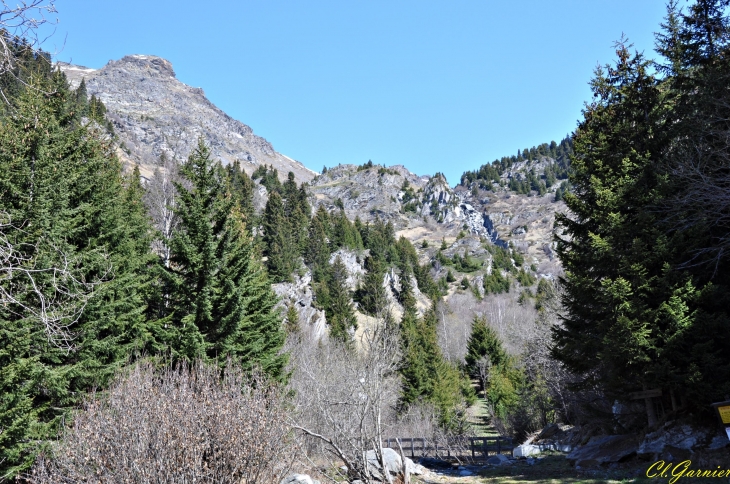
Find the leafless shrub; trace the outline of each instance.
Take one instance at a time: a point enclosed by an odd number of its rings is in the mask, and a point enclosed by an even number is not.
[[[45,25],[57,23],[55,4],[55,0],[20,0],[12,2],[7,0],[0,0],[0,75],[15,71],[19,60],[15,57],[12,44],[17,39],[23,39],[30,49],[37,50],[45,39],[39,38],[38,29]],[[0,88],[0,94],[5,102],[9,104],[4,92]]]
[[[435,440],[441,435],[445,435],[442,430],[438,425],[439,412],[435,406],[426,402],[415,402],[398,415],[393,423],[389,426],[385,437],[393,439],[397,437],[420,437]]]
[[[510,416],[510,421],[503,424],[513,431],[518,428],[518,433],[524,434],[541,428],[550,422],[560,421],[573,424],[580,424],[593,418],[591,408],[605,410],[605,403],[600,392],[588,389],[575,390],[575,385],[579,380],[578,376],[567,370],[563,364],[551,356],[552,338],[552,329],[560,324],[561,301],[561,288],[559,284],[554,286],[554,290],[542,303],[542,310],[538,313],[534,330],[526,341],[524,350],[519,358],[528,385],[528,389],[521,400],[519,407]]]
[[[92,482],[97,483],[157,482],[170,483],[276,483],[287,473],[293,455],[291,430],[287,423],[285,402],[281,397],[278,389],[270,385],[260,376],[247,377],[238,365],[228,364],[222,379],[218,368],[198,363],[190,367],[183,365],[156,371],[150,363],[138,363],[113,384],[107,395],[94,395],[53,449],[52,455],[40,457],[27,480],[36,484]]]
[[[448,431],[438,425],[439,419],[439,411],[435,406],[427,402],[415,402],[396,416],[394,422],[388,426],[386,436],[390,441],[391,447],[396,446],[393,443],[395,438],[405,438],[409,437],[423,439],[418,445],[418,449],[424,447],[431,450],[427,452],[422,452],[422,456],[444,457],[448,455],[462,461],[470,452],[470,446],[469,437],[473,435],[471,428],[464,428],[459,432]]]
[[[687,267],[699,264],[711,264],[716,272],[721,261],[725,259],[730,248],[730,173],[727,169],[730,158],[730,133],[725,129],[714,129],[706,128],[697,139],[690,138],[674,143],[668,151],[665,169],[678,187],[668,198],[659,202],[658,211],[666,227],[673,231],[688,231],[697,226],[712,227],[710,242],[695,251],[694,256],[682,266]],[[717,125],[726,126],[726,119],[709,118]],[[714,101],[728,110],[728,103],[726,99]]]

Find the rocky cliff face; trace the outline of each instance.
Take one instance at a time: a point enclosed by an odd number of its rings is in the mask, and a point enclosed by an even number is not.
[[[524,255],[528,267],[535,265],[537,274],[551,279],[561,270],[553,252],[553,226],[556,212],[565,210],[564,202],[554,202],[554,193],[538,196],[519,195],[501,187],[495,191],[471,190],[463,186],[451,188],[443,175],[417,176],[402,166],[385,167],[373,166],[340,165],[313,179],[310,187],[313,207],[322,204],[331,211],[341,204],[350,220],[358,216],[364,223],[377,217],[392,222],[399,236],[404,236],[415,245],[423,262],[433,262],[443,240],[447,247],[442,253],[448,257],[467,254],[484,262],[484,269],[469,276],[478,278],[489,269],[490,256],[484,244],[494,244],[505,248],[511,246]],[[441,278],[449,268],[442,268],[436,263],[435,275]]]
[[[310,188],[313,198],[313,207],[322,204],[332,210],[340,201],[349,218],[354,219],[357,215],[365,222],[378,218],[391,221],[396,228],[404,230],[422,227],[426,230],[439,232],[443,236],[452,231],[458,232],[466,224],[468,232],[478,236],[490,237],[489,226],[482,212],[474,208],[467,192],[456,193],[441,174],[433,177],[415,175],[402,166],[381,167],[377,165],[367,168],[350,165],[340,165],[313,179]]]
[[[341,201],[348,218],[353,219],[358,216],[365,222],[378,217],[385,220],[391,220],[397,227],[408,226],[410,217],[402,212],[401,194],[404,181],[417,190],[424,188],[430,177],[420,177],[412,173],[402,166],[395,166],[388,168],[377,166],[365,169],[360,168],[355,165],[340,165],[330,169],[324,174],[313,179],[310,185],[314,206],[324,204],[326,208],[334,209],[336,201]]]
[[[182,160],[186,158],[202,135],[215,157],[225,165],[239,159],[246,172],[250,174],[261,164],[271,164],[278,170],[283,180],[291,170],[299,182],[310,181],[317,174],[300,163],[276,152],[269,142],[253,133],[251,128],[227,115],[208,100],[202,89],[188,86],[178,80],[170,62],[159,57],[144,55],[128,55],[97,70],[66,64],[59,64],[74,88],[84,79],[89,95],[94,94],[104,102],[120,140],[120,155],[125,162],[140,165],[143,176],[150,176],[161,155]]]

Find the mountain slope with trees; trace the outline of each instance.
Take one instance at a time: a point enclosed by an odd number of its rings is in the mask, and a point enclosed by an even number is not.
[[[228,359],[263,369],[273,379],[283,379],[286,356],[280,352],[284,342],[280,315],[272,309],[276,300],[253,243],[227,186],[225,171],[211,161],[206,148],[202,143],[181,170],[177,185],[178,203],[175,213],[179,219],[161,245],[152,243],[164,234],[153,230],[143,199],[145,190],[138,169],[126,174],[115,152],[116,140],[99,101],[89,102],[81,87],[71,90],[63,73],[53,70],[45,53],[27,54],[21,41],[17,47],[25,58],[21,71],[4,73],[3,88],[10,100],[0,118],[0,239],[2,247],[0,290],[0,391],[0,476],[4,479],[30,467],[43,444],[57,435],[70,411],[83,402],[88,391],[105,388],[117,373],[136,358],[163,354],[176,359],[217,358],[223,366]],[[170,252],[152,250],[169,244]]]
[[[467,407],[481,398],[491,425],[519,440],[555,421],[576,425],[576,439],[585,441],[596,432],[645,435],[670,427],[670,422],[710,424],[709,404],[729,395],[730,343],[722,336],[730,330],[728,132],[730,29],[727,0],[696,0],[682,11],[672,2],[657,42],[661,61],[651,61],[622,41],[616,44],[617,61],[595,71],[593,95],[574,134],[558,143],[545,143],[463,173],[460,184],[452,189],[442,174],[416,176],[401,166],[339,165],[314,176],[206,102],[201,92],[178,83],[168,62],[152,56],[128,56],[96,72],[70,67],[54,69],[48,55],[0,31],[18,63],[0,72],[0,88],[6,99],[0,114],[0,478],[10,481],[37,462],[57,472],[61,456],[84,468],[73,447],[98,441],[72,432],[71,420],[118,411],[144,427],[122,400],[108,401],[107,390],[134,384],[137,405],[152,391],[161,407],[145,408],[171,428],[193,428],[170,421],[156,390],[175,379],[196,403],[195,428],[214,438],[231,436],[188,376],[203,375],[208,388],[262,399],[257,415],[243,420],[245,436],[259,437],[258,426],[273,410],[284,447],[301,438],[308,456],[340,459],[324,470],[332,480],[373,480],[363,455],[371,449],[382,465],[382,438],[414,431],[435,441],[470,431]],[[178,111],[187,107],[207,114],[207,128],[196,131]],[[150,82],[125,109],[120,95],[140,83],[129,72]],[[199,454],[200,470],[215,466],[221,443]],[[173,447],[198,452],[195,442],[182,434]],[[660,395],[636,402],[631,395],[646,389]],[[94,448],[98,455],[113,456],[114,450]],[[70,85],[64,71],[80,80]]]

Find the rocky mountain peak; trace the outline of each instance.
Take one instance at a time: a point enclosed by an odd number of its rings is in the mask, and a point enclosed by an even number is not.
[[[143,177],[151,177],[162,156],[182,161],[190,154],[200,137],[204,139],[213,156],[226,165],[238,160],[249,175],[261,164],[274,166],[284,181],[289,171],[293,172],[298,182],[308,182],[317,174],[302,164],[277,152],[267,140],[254,134],[252,128],[232,118],[208,100],[202,89],[189,86],[177,80],[171,62],[158,56],[136,54],[110,61],[101,70],[60,63],[59,66],[67,76],[73,88],[85,79],[88,94],[98,96],[106,106],[120,143],[119,156],[130,166],[139,165]]]
[[[176,76],[170,61],[160,57],[149,55],[134,54],[136,55],[128,55],[117,61],[111,61],[106,65],[109,67],[134,69],[144,71],[150,75],[156,75],[175,78]]]

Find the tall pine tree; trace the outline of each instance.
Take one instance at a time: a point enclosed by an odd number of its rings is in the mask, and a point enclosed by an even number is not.
[[[264,254],[267,258],[267,268],[274,282],[283,282],[291,280],[291,275],[295,268],[297,254],[289,221],[285,213],[283,201],[278,192],[272,191],[269,196],[263,216],[263,233]]]
[[[338,255],[331,265],[326,283],[327,287],[327,305],[325,309],[326,316],[330,327],[330,336],[348,342],[352,341],[349,332],[357,329],[357,322],[351,300],[350,291],[347,286],[347,279],[348,275],[346,267]]]
[[[217,360],[222,366],[228,358],[233,358],[247,368],[258,366],[274,379],[283,379],[287,357],[281,353],[284,337],[280,316],[274,307],[277,301],[265,271],[260,265],[254,246],[234,197],[225,191],[224,177],[221,166],[212,162],[207,146],[201,140],[180,171],[191,185],[176,184],[179,195],[178,212],[180,222],[171,244],[173,256],[168,275],[174,288],[170,297],[172,310],[170,328],[163,331],[164,340],[175,356],[188,360],[199,358]]]

